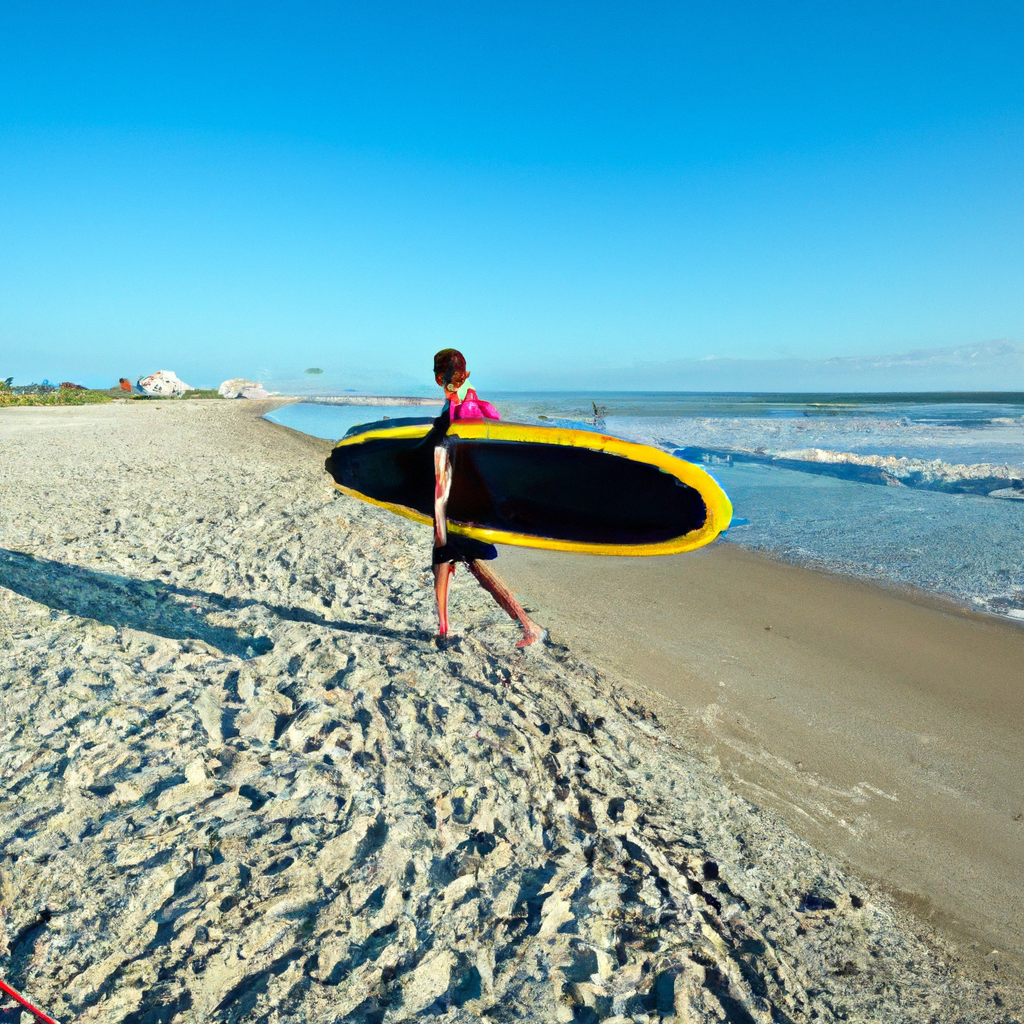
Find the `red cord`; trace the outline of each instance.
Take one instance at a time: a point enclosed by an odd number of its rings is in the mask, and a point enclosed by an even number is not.
[[[54,1019],[35,1007],[0,979],[0,990],[14,999],[25,1008],[46,1024],[59,1024]]]

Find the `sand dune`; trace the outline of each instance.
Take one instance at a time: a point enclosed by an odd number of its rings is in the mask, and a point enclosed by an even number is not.
[[[1020,992],[998,976],[982,978],[900,907],[730,788],[708,762],[682,748],[627,686],[560,645],[515,652],[516,629],[466,576],[456,576],[452,614],[459,639],[442,652],[433,645],[428,531],[334,493],[321,469],[326,445],[256,419],[266,403],[166,402],[73,409],[9,410],[0,414],[0,947],[4,978],[59,1019],[91,1021],[473,1021],[1001,1021],[1021,1012]]]

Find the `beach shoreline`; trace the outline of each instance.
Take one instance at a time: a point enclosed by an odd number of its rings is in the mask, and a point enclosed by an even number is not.
[[[672,733],[718,765],[740,793],[777,813],[805,839],[833,853],[890,891],[952,941],[983,955],[997,948],[1024,965],[1024,929],[1015,910],[1024,900],[1024,789],[1018,768],[1024,761],[1020,667],[1024,662],[1024,629],[1013,620],[978,612],[944,597],[806,568],[726,543],[688,556],[622,563],[503,548],[501,563],[539,619],[581,656],[645,690]]]
[[[170,1005],[168,1020],[285,1012],[304,1019],[499,1019],[502,1005],[533,1019],[710,1020],[741,1011],[750,1018],[996,1021],[1024,1008],[1012,956],[972,958],[843,865],[843,856],[800,839],[767,800],[744,793],[736,766],[706,741],[731,749],[709,707],[739,708],[743,673],[735,669],[724,700],[707,701],[702,665],[690,662],[691,693],[662,698],[610,662],[613,651],[634,649],[606,636],[601,649],[584,633],[609,594],[633,604],[626,577],[657,594],[638,566],[604,558],[601,574],[624,574],[618,585],[560,563],[530,563],[533,552],[503,551],[498,570],[552,618],[554,645],[517,653],[515,627],[462,572],[453,585],[454,644],[443,652],[434,647],[429,531],[336,493],[321,467],[330,444],[259,419],[280,401],[140,403],[0,412],[0,648],[3,742],[0,769],[0,940],[15,986],[56,1015],[110,1022]],[[776,572],[720,546],[681,563],[724,592],[743,591],[750,616],[763,605],[750,579]],[[775,600],[775,620],[744,646],[737,632],[731,656],[753,655],[753,670],[806,658],[764,644],[803,642],[785,603],[809,584],[804,576]],[[723,600],[666,614],[670,628],[684,613],[712,659],[740,624]],[[677,672],[679,652],[657,650],[660,625],[647,607],[641,657]],[[858,602],[833,580],[828,599]],[[812,620],[807,629],[836,646],[827,629]],[[990,721],[970,706],[964,721]]]

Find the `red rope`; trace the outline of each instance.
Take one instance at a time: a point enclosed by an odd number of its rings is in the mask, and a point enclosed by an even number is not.
[[[54,1019],[35,1007],[14,990],[0,980],[0,990],[14,999],[35,1016],[46,1024],[59,1024]]]

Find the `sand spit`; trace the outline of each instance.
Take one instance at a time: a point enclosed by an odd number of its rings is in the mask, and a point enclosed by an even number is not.
[[[442,653],[433,648],[428,531],[337,495],[320,469],[326,446],[254,418],[268,403],[184,402],[5,411],[0,416],[0,959],[4,978],[59,1019],[157,1024],[178,1021],[755,1021],[1007,1021],[1018,1019],[1014,992],[973,981],[916,933],[912,920],[726,787],[706,765],[671,744],[656,720],[608,679],[558,647],[514,651],[515,628],[467,578],[456,577],[452,613],[461,638]]]
[[[437,409],[441,403],[437,398],[417,397],[357,395],[346,395],[344,396],[303,396],[302,401],[309,404],[364,406],[429,406]]]

